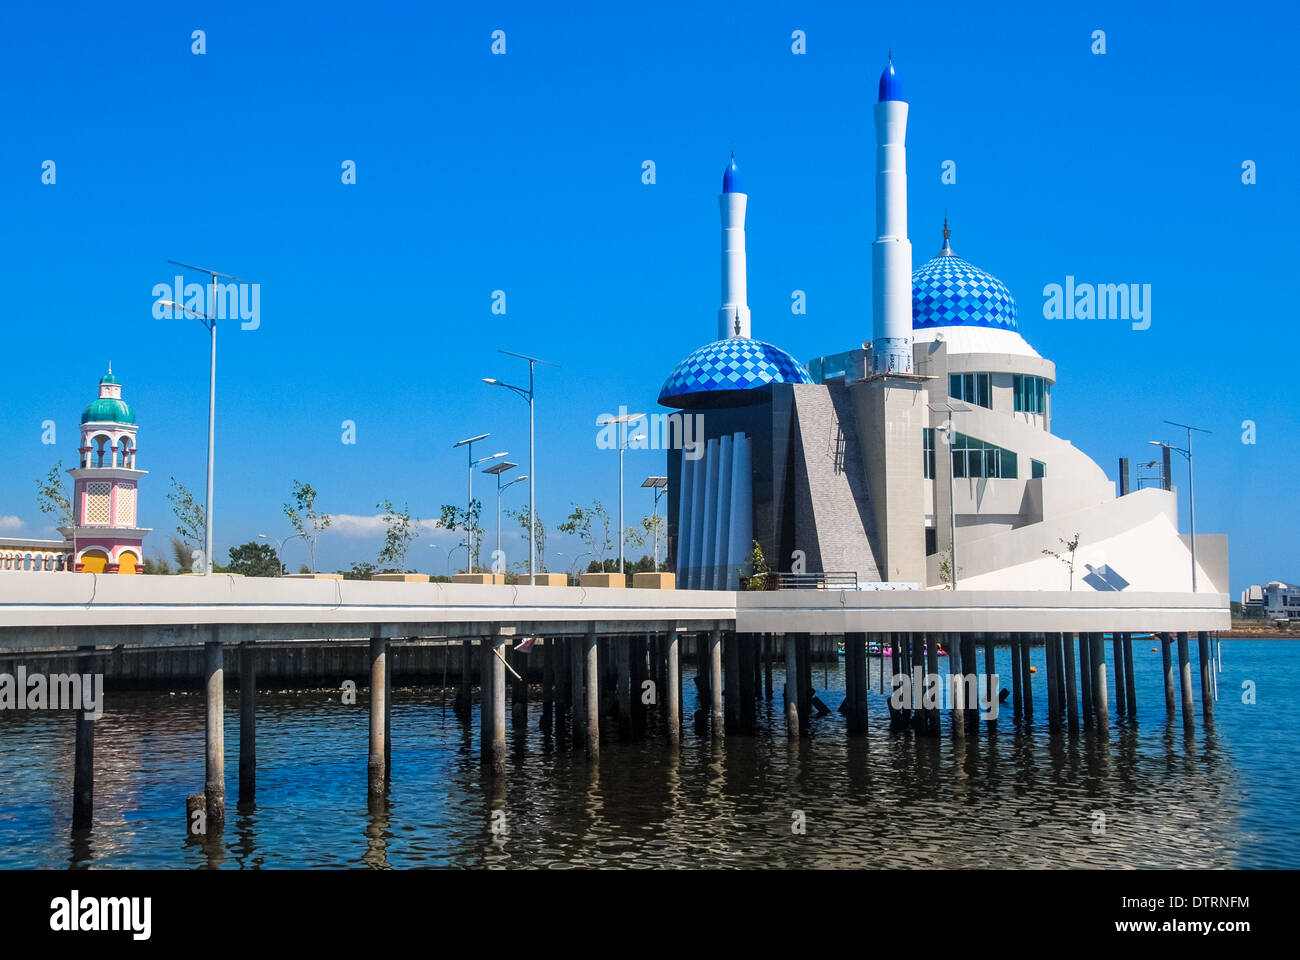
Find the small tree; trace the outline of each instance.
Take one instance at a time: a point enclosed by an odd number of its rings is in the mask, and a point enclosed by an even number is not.
[[[648,540],[652,546],[652,558],[656,569],[659,564],[658,552],[659,546],[665,539],[665,521],[663,516],[656,513],[641,518],[640,525],[642,529],[640,542],[644,543]]]
[[[328,514],[319,513],[316,508],[317,491],[309,484],[305,484],[295,480],[293,484],[293,504],[284,504],[284,512],[290,523],[308,546],[311,563],[309,572],[316,573],[316,547],[320,534],[331,525],[332,519]]]
[[[385,542],[378,555],[378,564],[395,568],[395,572],[405,573],[408,553],[411,544],[415,538],[419,521],[417,517],[413,519],[406,503],[401,511],[397,510],[388,498],[377,505],[377,509],[384,510],[384,520],[386,527]]]
[[[1069,588],[1072,592],[1076,552],[1080,542],[1080,535],[1077,531],[1071,539],[1058,538],[1068,556],[1060,552],[1043,548],[1042,553],[1056,558],[1067,566],[1069,577]]]
[[[61,458],[52,467],[46,478],[37,480],[38,492],[37,496],[39,509],[44,513],[54,518],[56,528],[61,531],[74,525],[74,518],[72,506],[63,478],[65,473]]]
[[[592,561],[595,570],[601,571],[606,569],[605,559],[613,546],[610,527],[611,522],[608,510],[597,500],[593,500],[591,506],[585,508],[574,504],[573,509],[565,521],[557,525],[559,532],[578,536],[588,550],[596,559]]]
[[[167,498],[171,505],[177,522],[176,535],[173,539],[173,551],[178,564],[184,571],[192,570],[194,554],[202,550],[206,540],[206,506],[198,502],[183,484],[171,477]],[[176,547],[177,539],[184,546],[183,553]]]
[[[546,527],[539,513],[536,520],[535,536],[536,540],[535,548],[537,568],[537,572],[541,573],[547,571],[545,556],[546,550]],[[525,506],[515,510],[507,510],[506,515],[519,523],[526,544],[530,534],[529,513],[529,507]],[[528,567],[528,559],[525,555],[523,560],[517,562],[515,566],[521,571],[526,571]]]
[[[747,562],[751,569],[751,575],[746,579],[743,567],[738,570],[739,576],[746,581],[746,589],[751,590],[762,590],[766,588],[769,571],[769,567],[760,544],[755,539],[752,543],[753,548]]]
[[[247,577],[277,577],[282,572],[281,565],[272,546],[266,543],[255,540],[229,549],[229,564],[226,569],[229,572],[243,575]]]
[[[376,565],[372,563],[362,561],[353,563],[349,571],[342,571],[344,580],[369,580],[376,571]]]
[[[433,525],[453,532],[459,530],[466,533],[472,540],[474,547],[472,561],[466,565],[481,566],[479,562],[483,535],[483,530],[479,523],[481,504],[476,498],[470,502],[468,509],[448,504],[442,505],[440,518],[432,523]],[[465,545],[461,543],[453,550]]]

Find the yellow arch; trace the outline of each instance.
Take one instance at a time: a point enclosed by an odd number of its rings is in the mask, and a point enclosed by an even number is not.
[[[119,557],[119,574],[128,575],[133,575],[139,573],[139,561],[137,556],[131,551],[123,551]]]
[[[104,551],[97,549],[92,549],[84,552],[81,559],[82,567],[82,572],[91,573],[103,573],[108,562],[108,556]]]

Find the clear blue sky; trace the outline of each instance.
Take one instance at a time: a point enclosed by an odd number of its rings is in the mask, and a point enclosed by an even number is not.
[[[0,61],[4,85],[0,275],[7,315],[0,515],[7,534],[52,535],[35,504],[35,482],[57,457],[74,460],[77,419],[110,359],[141,424],[142,522],[156,529],[146,549],[163,551],[173,523],[164,497],[170,475],[201,492],[205,457],[207,336],[197,322],[153,319],[151,287],[172,277],[167,258],[212,266],[262,283],[261,329],[221,328],[218,397],[217,550],[287,528],[280,509],[295,478],[313,482],[327,511],[364,517],[389,496],[426,518],[465,495],[465,467],[454,440],[490,430],[489,446],[527,457],[526,405],[479,379],[526,374],[499,346],[557,361],[538,383],[539,511],[552,526],[575,500],[617,503],[616,454],[596,449],[594,418],[620,405],[652,411],[661,382],[681,356],[713,337],[719,296],[717,191],[733,147],[750,193],[748,239],[753,332],[804,359],[851,348],[869,335],[873,170],[870,105],[889,45],[912,110],[909,130],[910,226],[918,265],[938,249],[946,209],[957,253],[1004,279],[1020,303],[1023,335],[1058,367],[1054,429],[1115,475],[1117,457],[1150,458],[1149,439],[1178,440],[1166,417],[1213,429],[1198,445],[1198,528],[1230,534],[1233,589],[1271,578],[1297,580],[1296,223],[1296,10],[1292,4],[1039,6],[802,4],[496,5],[484,8],[375,3],[17,6],[7,12]],[[1151,283],[1153,322],[1042,320],[1042,288],[1070,274],[1082,281]],[[380,537],[337,531],[322,538],[322,569],[373,558]],[[649,511],[640,479],[665,468],[662,452],[628,454],[629,519]],[[424,536],[411,557],[425,571],[446,563]],[[57,421],[58,447],[40,445],[44,419]],[[793,289],[807,291],[808,316],[791,316]],[[507,291],[507,316],[490,314],[492,290]],[[489,54],[492,30],[506,30],[507,55]],[[358,444],[340,443],[342,420],[357,421]],[[791,54],[792,30],[807,31],[807,55]],[[191,54],[191,30],[206,30],[207,54]],[[957,162],[958,184],[940,184],[942,161]],[[357,162],[357,185],[340,183],[342,161]],[[41,185],[42,161],[57,162],[57,184]],[[1241,184],[1242,161],[1257,163],[1258,184]],[[657,163],[657,184],[641,184],[642,161]],[[1106,31],[1106,55],[1089,52],[1095,29]],[[1241,443],[1244,419],[1257,423],[1258,443]],[[578,552],[556,536],[551,551]]]

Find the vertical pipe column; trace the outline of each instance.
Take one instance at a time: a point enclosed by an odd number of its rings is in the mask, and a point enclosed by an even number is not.
[[[253,642],[242,642],[240,646],[240,726],[238,803],[249,803],[255,801],[256,759],[256,648]]]
[[[225,819],[224,738],[224,682],[223,645],[218,639],[204,643],[206,710],[205,745],[205,787],[206,821],[209,832],[219,830]],[[212,636],[218,636],[218,628],[212,627]]]
[[[1092,688],[1092,670],[1091,635],[1087,633],[1079,633],[1078,637],[1080,677],[1080,699],[1084,729],[1090,728],[1093,723],[1093,712],[1094,700]]]
[[[1182,714],[1184,725],[1189,727],[1194,726],[1194,716],[1191,671],[1189,655],[1188,636],[1187,632],[1178,632],[1177,637],[1178,657],[1182,696]]]
[[[1109,731],[1109,712],[1104,639],[1102,633],[1093,633],[1091,637],[1092,663],[1091,676],[1094,699],[1094,708],[1098,732],[1105,734]]]
[[[1130,723],[1134,725],[1137,721],[1136,686],[1133,662],[1133,656],[1132,637],[1131,633],[1124,633],[1122,648],[1123,653],[1125,670],[1127,715]]]
[[[950,633],[945,635],[945,644],[948,650],[949,680],[951,687],[951,733],[955,739],[965,739],[965,689],[962,673],[961,634]]]
[[[1013,715],[1014,721],[1019,722],[1023,713],[1023,672],[1021,664],[1021,643],[1019,634],[1010,634],[1009,639],[1011,656]]]
[[[987,722],[991,727],[996,724],[997,711],[994,707],[999,693],[996,680],[995,635],[991,633],[984,633],[983,638],[984,643],[985,691],[985,699],[989,706],[989,716]]]
[[[465,639],[461,641],[462,655],[458,689],[454,711],[457,717],[463,720],[468,720],[471,714],[472,696],[473,640]]]
[[[757,686],[755,682],[757,659],[755,653],[756,635],[735,633],[734,637],[737,645],[737,658],[739,662],[740,685],[739,722],[741,731],[745,733],[753,733],[756,727],[756,708],[755,699]]]
[[[765,699],[771,701],[774,697],[772,661],[773,657],[773,642],[770,634],[762,634],[762,654],[764,678],[763,685]]]
[[[1062,642],[1061,646],[1064,663],[1065,697],[1068,727],[1071,734],[1077,733],[1079,728],[1078,706],[1075,661],[1075,642],[1073,633],[1066,633],[1061,635]]]
[[[597,636],[593,625],[585,637],[584,663],[585,703],[586,751],[589,757],[594,760],[598,758],[600,741],[599,718],[599,658]]]
[[[1207,729],[1213,724],[1214,698],[1209,632],[1201,631],[1198,637],[1199,670],[1201,685],[1203,718],[1202,722],[1203,728]]]
[[[587,707],[586,702],[586,690],[584,678],[586,656],[585,637],[571,637],[566,641],[569,649],[569,698],[571,705],[571,742],[574,748],[585,747],[585,736]]]
[[[798,663],[798,688],[796,698],[799,714],[801,734],[810,734],[812,684],[811,655],[811,635],[807,633],[796,634],[796,647]]]
[[[518,638],[509,638],[504,640],[502,651],[513,670],[509,675],[512,727],[522,728],[526,727],[528,707],[528,670],[529,658],[528,653],[514,648],[513,640]]]
[[[501,776],[505,774],[506,742],[506,665],[504,659],[505,653],[510,643],[511,637],[501,633],[498,629],[491,638],[492,649],[491,672],[491,693],[490,697],[492,716],[491,771],[494,776]]]
[[[89,829],[93,823],[94,768],[94,715],[87,716],[87,711],[79,708],[75,712],[75,757],[73,791],[72,830]],[[78,647],[77,670],[92,682],[96,664],[93,657],[94,645],[83,645]],[[82,708],[85,703],[83,691]]]
[[[740,658],[738,654],[739,634],[728,630],[723,637],[723,660],[724,730],[737,731],[740,721],[740,702],[743,697],[741,692],[742,688]]]
[[[1167,716],[1171,719],[1176,715],[1175,677],[1171,654],[1171,640],[1169,634],[1163,632],[1160,636],[1165,697]]]
[[[979,691],[976,634],[965,634],[964,638],[963,667],[965,674],[971,678],[967,686],[967,694],[966,713],[969,730],[979,732]]]
[[[927,676],[934,677],[935,706],[926,711],[927,726],[926,731],[927,735],[936,737],[940,735],[940,717],[943,700],[942,694],[943,674],[940,669],[938,650],[938,634],[931,632],[923,635],[927,653]],[[866,705],[864,697],[863,706],[863,722],[865,728],[866,716]],[[864,678],[867,682],[869,687],[869,678]]]
[[[845,696],[842,710],[846,723],[846,732],[848,736],[856,736],[860,734],[858,727],[857,702],[857,692],[856,688],[857,676],[855,647],[859,645],[856,641],[859,634],[851,633],[845,633],[844,640]]]
[[[676,623],[670,623],[666,641],[666,684],[662,694],[666,701],[666,711],[669,742],[675,747],[680,744],[681,732],[680,649]]]
[[[542,673],[542,709],[541,726],[544,732],[549,733],[553,730],[553,714],[555,707],[555,673],[554,638],[544,638],[542,653],[543,662]]]
[[[1046,637],[1046,667],[1048,694],[1048,709],[1049,731],[1054,734],[1061,732],[1061,705],[1059,699],[1058,674],[1059,668],[1057,662],[1059,635],[1048,633]]]
[[[614,645],[614,655],[616,678],[615,691],[618,714],[618,731],[620,739],[630,739],[632,735],[631,705],[632,701],[631,687],[632,681],[632,638],[628,636],[616,636],[611,638]]]
[[[710,691],[710,719],[712,738],[717,741],[723,738],[724,732],[723,680],[722,672],[722,629],[715,628],[710,632],[708,652]]]
[[[792,738],[798,738],[800,734],[800,727],[798,707],[798,693],[800,686],[796,637],[794,634],[784,634],[785,686],[784,690],[785,712],[788,736]]]
[[[487,767],[491,758],[491,745],[494,739],[494,711],[492,705],[492,683],[493,637],[485,636],[480,639],[479,664],[480,710],[480,763]]]
[[[1114,664],[1114,675],[1116,708],[1117,718],[1122,716],[1126,717],[1128,713],[1127,707],[1122,635],[1118,632],[1112,632],[1112,644]]]
[[[1031,642],[1032,634],[1021,634],[1022,693],[1024,698],[1023,718],[1027,725],[1033,722],[1033,696],[1031,662]]]
[[[367,768],[369,793],[373,796],[383,795],[386,784],[386,703],[388,698],[387,673],[388,640],[380,636],[373,636],[370,641],[369,654],[370,666],[369,749]]]

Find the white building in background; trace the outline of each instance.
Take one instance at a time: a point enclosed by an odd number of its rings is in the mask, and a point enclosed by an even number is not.
[[[1258,612],[1263,616],[1270,619],[1300,619],[1300,584],[1290,584],[1280,581],[1272,581],[1266,584],[1249,586],[1241,595],[1243,613],[1252,614]]]

